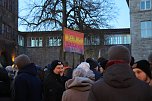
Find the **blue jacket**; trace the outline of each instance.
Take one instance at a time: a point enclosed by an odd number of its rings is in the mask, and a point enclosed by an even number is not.
[[[15,93],[14,97],[15,101],[41,101],[42,97],[42,85],[41,81],[38,77],[37,74],[37,70],[35,64],[31,63],[32,64],[27,65],[20,70],[19,71],[17,77],[15,79],[14,87]]]

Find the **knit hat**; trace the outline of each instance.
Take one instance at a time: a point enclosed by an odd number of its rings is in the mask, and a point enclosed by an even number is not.
[[[54,62],[53,60],[49,68],[50,70],[54,70],[57,65],[63,65],[63,63],[62,62],[58,60],[54,60]]]
[[[91,58],[89,58],[85,60],[87,61],[85,62],[89,63],[90,67],[90,69],[93,69],[97,67],[98,65],[99,67],[98,62]]]
[[[85,70],[87,73],[90,69],[90,67],[89,63],[85,62],[80,62],[82,63],[78,65],[77,68],[81,68]]]
[[[130,52],[128,48],[122,45],[117,45],[115,46],[111,46],[108,50],[108,60],[122,60],[126,62],[130,63],[131,59],[131,57]]]
[[[149,62],[146,60],[139,60],[141,61],[137,61],[135,64],[137,65],[133,65],[133,68],[138,68],[142,70],[144,72],[151,78],[152,78],[151,75],[151,71]]]
[[[20,69],[27,65],[31,63],[30,59],[27,55],[23,54],[22,54],[18,56],[14,59],[14,64],[17,65],[18,69]]]

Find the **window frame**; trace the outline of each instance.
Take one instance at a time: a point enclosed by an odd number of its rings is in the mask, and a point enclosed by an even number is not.
[[[140,24],[140,32],[141,38],[152,38],[152,21],[150,20],[144,20],[146,21],[141,21]],[[150,28],[148,23],[149,21],[151,25],[150,24]],[[150,31],[149,33],[147,32]],[[143,33],[144,31],[144,35]],[[143,29],[143,27],[144,27],[144,28]]]
[[[43,37],[28,37],[27,40],[27,47],[43,47]],[[38,39],[38,40],[37,41],[37,39]]]
[[[105,42],[104,40],[104,45],[113,45],[126,44],[130,44],[131,42],[131,38],[130,34],[110,34],[112,35],[108,34],[104,36]]]
[[[140,3],[140,10],[142,11],[146,10],[150,10],[151,8],[151,0],[141,0]],[[149,5],[150,4],[149,8],[147,8],[147,1],[150,1]],[[142,3],[144,3],[144,7],[142,9]]]
[[[46,46],[49,47],[57,46],[61,46],[61,37],[59,36],[48,36],[46,42]]]

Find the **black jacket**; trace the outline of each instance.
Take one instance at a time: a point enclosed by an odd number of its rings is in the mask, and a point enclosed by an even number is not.
[[[129,66],[128,64],[115,64],[111,66],[107,68],[107,69],[103,75],[103,80],[102,78],[95,83],[92,87],[88,100],[89,101],[152,101],[151,96],[150,86],[144,82],[142,81],[137,79],[134,74],[132,70]]]
[[[61,101],[62,96],[64,89],[65,91],[64,83],[65,83],[60,75],[58,75],[52,72],[51,71],[45,79],[44,78],[43,91],[43,97],[44,97],[43,101]]]
[[[15,96],[15,101],[41,101],[42,99],[42,85],[41,81],[37,76],[37,70],[35,64],[31,63],[32,64],[27,65],[20,70],[19,71],[17,77],[16,76],[14,84]]]
[[[3,68],[0,68],[0,97],[10,97],[10,79],[9,79],[7,71]]]

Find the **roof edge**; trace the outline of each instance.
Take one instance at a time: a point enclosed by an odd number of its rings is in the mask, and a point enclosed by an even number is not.
[[[126,0],[126,1],[129,7],[129,0]]]

